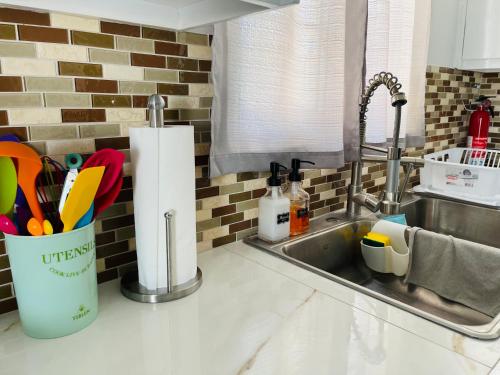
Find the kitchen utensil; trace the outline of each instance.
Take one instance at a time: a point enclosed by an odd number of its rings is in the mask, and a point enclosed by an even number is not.
[[[16,227],[12,221],[8,217],[4,215],[0,215],[0,232],[2,232],[5,234],[18,235],[18,231]]]
[[[0,142],[13,142],[20,143],[20,139],[14,134],[6,134],[2,136],[0,136]],[[15,160],[11,160],[13,161],[16,168],[16,174],[17,172],[17,165]]]
[[[0,136],[0,141],[18,142],[20,142],[19,138],[16,135],[12,134],[5,134],[7,135]]]
[[[55,160],[47,156],[43,156],[42,158],[45,183],[47,186],[41,187],[42,183],[39,184],[39,193],[42,198],[44,205],[47,209],[45,212],[53,228],[54,232],[61,232],[63,225],[61,221],[60,222],[58,207],[62,189],[65,179],[67,173],[65,167]],[[47,190],[49,196],[47,197]]]
[[[120,192],[123,184],[123,173],[121,170],[119,176],[112,188],[105,194],[100,197],[95,199],[94,204],[94,218],[99,214],[105,210],[114,203]]]
[[[42,222],[43,229],[43,233],[46,235],[52,235],[54,232],[52,225],[49,220],[44,220],[43,224]]]
[[[81,154],[72,153],[65,156],[65,162],[69,170],[69,171],[64,182],[63,189],[60,200],[58,210],[60,214],[63,211],[65,203],[78,175],[78,168],[80,168],[83,160]]]
[[[36,186],[38,196],[41,201],[41,207],[43,211],[44,215],[44,217],[52,218],[52,211],[53,211],[50,206],[52,202],[49,199],[46,192],[51,190],[49,186],[45,186],[43,182],[42,174],[40,174],[37,179]],[[44,175],[45,173],[45,166],[44,164],[43,169]]]
[[[82,218],[81,217],[75,226],[75,229],[81,228],[89,224],[92,220],[94,212],[94,203],[92,203],[90,207],[87,211]]]
[[[39,185],[39,195],[43,198],[42,200],[46,207],[52,206],[52,208],[48,210],[50,212],[46,212],[47,216],[51,216],[53,212],[57,211],[58,207],[55,202],[59,196],[56,192],[55,189],[56,182],[54,178],[52,169],[47,157],[42,157],[43,173],[44,181],[46,185],[45,188],[41,182]],[[49,197],[47,197],[46,190],[49,194]],[[41,178],[38,179],[41,180]]]
[[[75,169],[70,169],[64,181],[63,190],[61,194],[61,199],[59,202],[59,206],[58,210],[60,214],[63,210],[65,205],[68,198],[69,193],[75,182],[78,175],[78,171]]]
[[[96,198],[100,198],[111,190],[115,186],[116,182],[120,177],[125,158],[124,154],[113,149],[103,149],[96,152],[92,155],[89,158],[83,165],[82,170],[91,167],[104,166],[106,169],[100,185],[96,194]]]
[[[40,222],[43,222],[44,218],[37,196],[35,183],[36,179],[42,168],[42,164],[37,153],[29,147],[23,144],[12,142],[0,142],[0,156],[8,156],[13,158],[17,158],[18,164],[18,184],[22,189],[27,200],[34,217]]]
[[[27,224],[28,222],[33,216],[28,206],[17,206],[16,204],[14,219],[15,217],[15,222],[20,235],[27,235],[29,234],[27,230]]]
[[[14,163],[11,158],[7,157],[0,157],[0,214],[5,214],[9,213],[12,209],[16,198],[17,188],[17,176],[16,169]]]
[[[78,171],[75,169],[70,169],[67,175],[64,183],[58,208],[59,213],[62,213],[63,210],[68,197],[71,190],[75,182],[78,175]]]
[[[28,232],[33,236],[39,236],[43,235],[43,229],[42,225],[37,219],[33,217],[28,221],[27,226]]]
[[[17,192],[15,201],[15,205],[18,206],[28,207],[28,203],[21,188],[20,188],[18,184],[17,188]]]
[[[61,213],[61,219],[64,224],[63,232],[67,232],[73,229],[78,220],[85,214],[90,207],[94,199],[104,173],[105,166],[83,169],[77,177],[67,199],[62,212]]]
[[[82,166],[83,160],[82,156],[80,154],[74,153],[69,153],[71,154],[67,154],[65,158],[65,162],[68,168],[71,169],[78,169]]]

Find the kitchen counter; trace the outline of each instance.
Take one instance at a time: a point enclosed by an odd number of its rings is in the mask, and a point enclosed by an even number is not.
[[[17,312],[0,315],[0,374],[75,375],[125,374],[164,375],[234,375],[249,374],[268,375],[287,374],[487,374],[500,359],[500,340],[481,341],[466,337],[293,265],[239,242],[199,254],[199,263],[204,279],[202,287],[194,294],[181,300],[159,305],[140,304],[126,299],[120,293],[118,280],[100,285],[99,314],[96,321],[86,329],[70,336],[49,340],[33,340],[22,333]],[[500,373],[500,367],[492,372]]]

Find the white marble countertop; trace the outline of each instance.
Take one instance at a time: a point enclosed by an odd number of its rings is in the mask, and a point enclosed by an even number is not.
[[[256,374],[260,375],[385,374],[485,374],[491,371],[500,358],[500,340],[481,341],[466,337],[406,312],[297,267],[239,242],[200,254],[199,265],[203,272],[204,282],[199,291],[184,299],[164,304],[152,305],[138,303],[125,299],[120,293],[117,280],[100,285],[100,312],[96,321],[86,329],[70,336],[49,340],[33,340],[22,333],[17,312],[0,315],[0,374],[75,375],[126,374],[155,375],[229,375]],[[491,373],[500,374],[500,366]]]

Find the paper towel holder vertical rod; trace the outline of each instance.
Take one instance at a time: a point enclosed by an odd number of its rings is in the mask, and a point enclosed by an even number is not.
[[[169,210],[164,213],[166,228],[166,255],[167,277],[167,286],[166,288],[168,293],[171,293],[173,285],[172,280],[172,256],[171,251],[172,239],[172,220],[174,216],[175,212],[174,210]],[[160,279],[158,275],[157,280]]]
[[[161,96],[157,94],[152,94],[154,95],[149,96],[148,100],[149,118],[150,124],[149,124],[151,128],[159,128],[163,127],[164,123],[164,115],[165,101]]]

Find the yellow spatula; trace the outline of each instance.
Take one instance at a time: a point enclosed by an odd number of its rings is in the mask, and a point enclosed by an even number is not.
[[[105,166],[84,169],[79,173],[69,194],[60,216],[64,226],[63,232],[67,232],[72,230],[78,221],[89,209],[92,203],[104,173]]]

